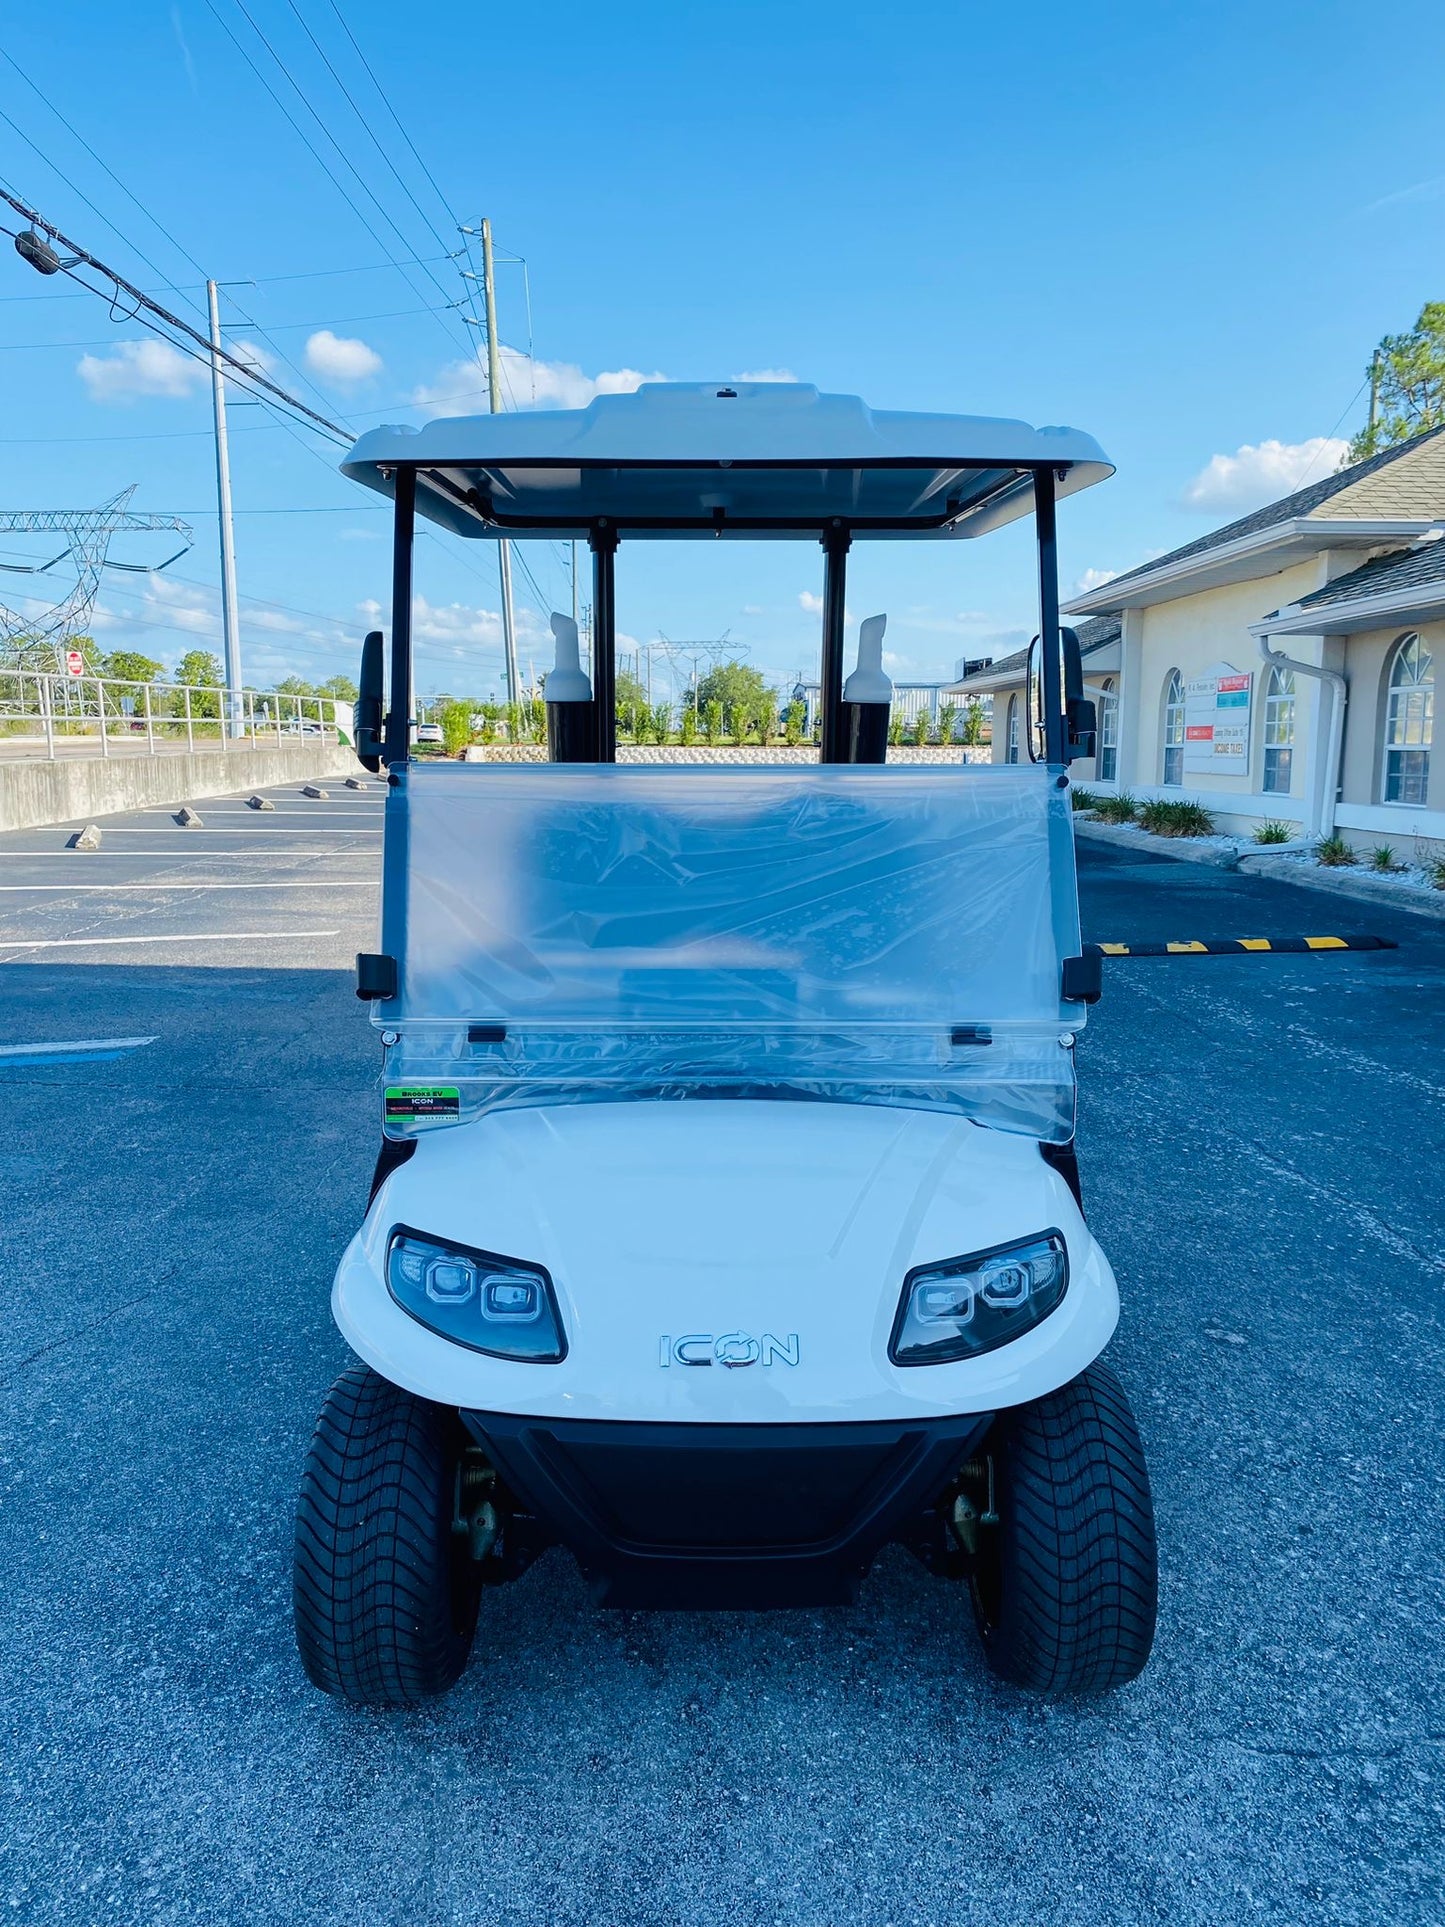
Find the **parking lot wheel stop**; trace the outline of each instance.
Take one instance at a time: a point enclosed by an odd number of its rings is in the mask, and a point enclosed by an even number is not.
[[[1398,949],[1396,940],[1372,935],[1344,936],[1291,936],[1180,940],[1131,943],[1105,942],[1083,944],[1083,955],[1104,958],[1127,958],[1199,955],[1233,955],[1269,953],[1298,954],[1337,951],[1376,951]]]

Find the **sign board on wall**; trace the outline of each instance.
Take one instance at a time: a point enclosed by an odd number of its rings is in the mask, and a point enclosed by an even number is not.
[[[1252,673],[1236,671],[1231,665],[1221,663],[1187,682],[1185,689],[1185,739],[1183,765],[1186,776],[1248,775],[1251,728]]]

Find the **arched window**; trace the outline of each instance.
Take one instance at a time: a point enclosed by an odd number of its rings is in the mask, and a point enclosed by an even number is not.
[[[1384,731],[1384,801],[1423,805],[1427,799],[1429,763],[1433,720],[1433,658],[1418,634],[1412,632],[1401,637],[1396,644],[1389,678]]]
[[[1113,781],[1117,778],[1119,701],[1116,679],[1110,677],[1103,680],[1100,690],[1098,752],[1096,774],[1100,781]]]
[[[1020,759],[1020,733],[1019,700],[1016,694],[1010,696],[1007,707],[1006,726],[1005,761],[1009,764],[1017,764]]]
[[[1166,786],[1182,786],[1184,773],[1185,713],[1183,681],[1179,670],[1173,669],[1169,673],[1166,685],[1164,711],[1162,783]]]
[[[1293,751],[1295,728],[1295,672],[1276,667],[1271,670],[1266,687],[1264,714],[1264,763],[1262,787],[1265,793],[1289,794],[1291,788]]]

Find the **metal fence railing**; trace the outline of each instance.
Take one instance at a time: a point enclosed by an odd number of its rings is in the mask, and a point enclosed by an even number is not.
[[[244,746],[283,746],[304,738],[350,740],[350,706],[329,698],[203,685],[134,682],[89,675],[76,676],[17,669],[0,669],[0,755],[36,753],[43,743],[45,758],[56,761],[63,750],[93,748],[101,757],[121,753],[161,753],[214,746],[222,751]]]

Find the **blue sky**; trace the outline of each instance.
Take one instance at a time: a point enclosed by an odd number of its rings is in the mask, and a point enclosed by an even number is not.
[[[1437,6],[1402,0],[1388,14],[1359,4],[937,6],[551,4],[545,10],[347,0],[54,1],[8,20],[5,49],[69,122],[68,127],[1,61],[0,178],[88,248],[196,319],[201,264],[231,289],[228,324],[274,360],[276,377],[349,425],[413,419],[476,386],[458,316],[451,216],[491,216],[500,246],[529,262],[533,368],[520,269],[501,270],[499,304],[516,400],[584,400],[598,377],[707,379],[776,370],[883,405],[1008,415],[1087,428],[1119,465],[1115,480],[1064,505],[1060,556],[1066,588],[1158,553],[1329,468],[1363,413],[1362,373],[1373,343],[1445,293],[1445,167],[1437,114],[1445,68]],[[110,576],[96,634],[168,658],[218,636],[210,398],[201,371],[139,347],[145,331],[18,261],[0,253],[0,507],[88,505],[136,481],[135,507],[187,515],[197,546],[166,577]],[[257,679],[346,668],[388,582],[384,518],[335,473],[331,451],[245,405],[231,415],[246,668]],[[809,546],[625,550],[619,565],[619,626],[632,638],[729,635],[780,682],[816,658],[820,558]],[[887,611],[895,675],[937,677],[1028,632],[1033,594],[1025,541],[1012,533],[943,549],[855,549],[849,606]],[[499,684],[498,594],[492,549],[444,539],[418,551],[420,684],[483,691]],[[540,598],[519,578],[523,666],[545,627],[535,603],[569,604],[563,557],[528,546]],[[406,149],[342,29],[345,18],[441,192]],[[405,194],[306,36],[319,40],[419,205]],[[262,86],[239,42],[346,185],[351,206]],[[266,41],[320,117],[310,119]],[[5,536],[7,562],[38,547]],[[384,215],[326,140],[347,154]]]

